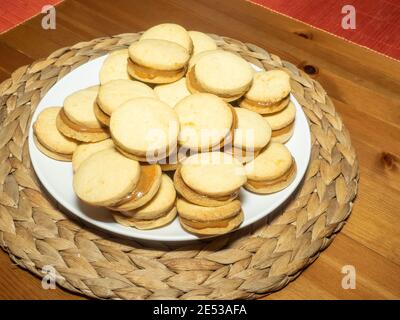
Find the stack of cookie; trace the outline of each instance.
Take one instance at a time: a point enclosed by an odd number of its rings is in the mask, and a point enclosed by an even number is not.
[[[290,101],[289,96],[291,89],[289,76],[286,72],[279,70],[271,70],[269,71],[262,71],[255,74],[251,86],[239,103],[241,107],[261,114],[271,127],[272,131],[272,141],[284,143],[288,141],[293,134],[295,115],[295,107]]]
[[[247,181],[245,169],[239,161],[226,153],[217,151],[195,154],[185,159],[175,172],[174,177],[174,183],[176,189],[182,198],[178,199],[177,204],[177,208],[181,224],[184,228],[190,232],[201,235],[221,234],[231,231],[243,222],[243,214],[240,203],[237,199],[239,195],[239,190]]]
[[[244,219],[238,191],[243,187],[254,193],[267,194],[281,190],[288,186],[296,175],[296,164],[285,144],[293,134],[296,110],[290,99],[290,79],[286,72],[279,70],[255,72],[249,63],[238,55],[218,48],[216,42],[206,34],[196,31],[187,31],[177,24],[165,23],[150,28],[126,49],[114,51],[105,59],[99,74],[99,84],[73,93],[65,99],[62,107],[51,107],[44,110],[34,124],[34,140],[39,150],[53,159],[72,162],[74,191],[81,200],[89,205],[107,207],[118,224],[141,229],[150,229],[164,226],[173,220],[178,212],[181,224],[187,231],[200,235],[222,234],[237,228]],[[169,171],[173,180],[162,171]]]

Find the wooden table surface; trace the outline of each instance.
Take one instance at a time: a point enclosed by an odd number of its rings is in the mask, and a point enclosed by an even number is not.
[[[267,297],[267,299],[400,299],[400,62],[388,58],[248,2],[236,0],[176,0],[172,1],[160,0],[133,1],[128,0],[99,1],[95,0],[67,0],[56,8],[56,30],[44,30],[41,26],[42,14],[0,36],[0,81],[6,80],[16,68],[48,55],[61,47],[103,36],[129,32],[136,32],[162,22],[176,22],[188,28],[227,36],[262,47],[301,68],[308,65],[314,66],[316,73],[313,77],[321,83],[332,99],[350,133],[359,158],[361,175],[358,196],[347,224],[326,251],[293,282],[282,290]],[[61,290],[43,290],[39,279],[15,266],[4,252],[0,252],[0,299],[68,299],[83,298]],[[356,288],[345,290],[341,285],[344,275],[341,271],[344,265],[353,265],[356,271]]]

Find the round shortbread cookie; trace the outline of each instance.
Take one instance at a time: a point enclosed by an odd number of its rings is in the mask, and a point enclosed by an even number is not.
[[[245,168],[248,180],[260,181],[273,180],[278,178],[285,174],[291,167],[293,163],[293,158],[290,152],[286,146],[279,143],[271,142],[254,160],[246,164]]]
[[[81,163],[73,178],[73,187],[75,192],[80,199],[90,204],[104,206],[112,205],[131,192],[135,188],[140,176],[140,166],[138,162],[127,158],[122,155],[113,148],[110,148],[94,154]]]
[[[296,113],[296,109],[293,103],[289,102],[288,106],[286,108],[279,112],[272,114],[268,115],[264,115],[263,117],[267,122],[270,126],[272,130],[278,130],[283,128],[291,124],[295,119]]]
[[[187,224],[188,222],[180,217],[180,222],[183,228],[185,229],[189,232],[194,234],[207,236],[212,235],[225,234],[235,229],[243,222],[244,216],[243,211],[239,211],[241,212],[232,218],[225,221],[224,226],[223,226],[196,228]]]
[[[131,78],[127,70],[127,66],[129,57],[128,53],[128,49],[124,49],[120,50],[114,51],[109,54],[105,60],[100,70],[99,77],[101,85],[113,80],[122,79],[129,80]]]
[[[294,132],[294,123],[293,123],[286,127],[286,128],[276,131],[276,133],[280,133],[275,135],[275,134],[271,137],[271,141],[273,142],[282,143],[286,143],[292,136]],[[282,132],[280,131],[282,130]]]
[[[37,136],[33,136],[33,140],[38,150],[48,157],[54,159],[54,160],[70,162],[72,158],[72,154],[65,154],[57,153],[48,149],[41,144],[36,137]]]
[[[231,202],[238,197],[238,191],[234,192],[228,196],[218,197],[211,197],[204,195],[198,193],[188,187],[183,180],[180,173],[181,166],[178,165],[174,174],[174,185],[177,192],[184,198],[188,201],[192,203],[196,204],[200,206],[211,207],[217,207],[225,205]]]
[[[155,39],[164,40],[176,43],[184,48],[190,53],[192,52],[193,46],[192,40],[187,30],[181,26],[177,24],[169,23],[164,23],[152,27],[145,31],[140,38],[140,41],[147,39]]]
[[[60,133],[56,125],[56,121],[58,114],[61,109],[60,107],[50,107],[43,110],[38,116],[33,126],[33,130],[36,137],[41,146],[53,153],[62,154],[58,156],[71,158],[73,152],[74,152],[78,145],[77,141],[69,138]]]
[[[154,98],[136,98],[126,102],[112,113],[110,121],[110,131],[115,143],[122,149],[129,153],[136,154],[143,156],[157,156],[157,154],[167,154],[167,149],[170,152],[175,148],[179,131],[179,122],[175,111],[166,104]]]
[[[129,216],[135,219],[149,220],[156,219],[164,215],[168,212],[175,203],[176,193],[173,182],[169,176],[164,173],[161,178],[161,183],[157,192],[153,198],[147,203],[143,206],[133,211],[129,212],[123,212],[124,215]]]
[[[208,152],[206,153],[196,154],[189,157],[183,161],[180,172],[183,180],[188,187],[203,195],[212,196],[226,196],[231,194],[238,190],[246,181],[246,173],[242,164],[242,163],[230,155],[222,152]]]
[[[93,129],[81,127],[72,122],[64,115],[64,117],[68,120],[69,124],[66,124],[62,118],[61,113],[62,115],[62,111],[57,115],[56,123],[57,129],[63,134],[68,137],[82,142],[96,142],[104,140],[110,137],[108,130],[105,127]],[[76,128],[72,128],[71,125],[75,127]]]
[[[180,145],[190,149],[199,150],[208,150],[212,147],[220,144],[223,139],[228,135],[232,127],[233,119],[232,112],[226,102],[221,99],[216,95],[204,93],[198,93],[189,96],[181,100],[174,109],[177,113],[180,125],[180,131],[178,141]]]
[[[139,179],[133,192],[127,196],[134,196],[126,202],[124,198],[122,204],[118,203],[114,206],[110,206],[109,209],[122,212],[126,215],[132,214],[132,210],[136,209],[143,206],[153,199],[153,198],[159,189],[161,182],[162,175],[162,171],[159,165],[141,165],[141,174]]]
[[[193,56],[199,53],[206,51],[213,50],[217,49],[217,45],[215,41],[211,37],[204,33],[197,31],[188,31],[189,35],[192,40],[193,44]]]
[[[129,80],[114,80],[110,81],[104,85],[100,86],[98,93],[97,102],[102,111],[109,115],[123,103],[129,100],[134,98],[145,97],[151,97],[155,98],[156,96],[152,88],[145,84],[141,82]]]
[[[290,76],[286,72],[279,70],[272,70],[266,71],[256,72],[251,86],[247,93],[245,94],[245,98],[258,102],[273,103],[277,102],[283,99],[288,96],[291,90],[290,81]]]
[[[91,87],[77,91],[66,97],[63,104],[63,110],[65,114],[71,121],[80,126],[87,128],[98,129],[102,128],[102,125],[96,117],[94,111],[94,105],[96,102],[99,86],[93,86]]]
[[[287,97],[279,101],[274,103],[270,103],[266,105],[262,104],[254,103],[256,104],[252,103],[247,99],[242,99],[239,103],[240,107],[245,108],[262,115],[267,115],[275,113],[280,111],[287,107],[290,101],[290,99],[288,95]]]
[[[218,50],[214,52],[206,55],[199,59],[195,65],[194,70],[195,79],[203,90],[206,92],[213,93],[228,99],[234,96],[237,98],[246,92],[250,86],[253,78],[254,71],[248,62],[237,55],[227,51]]]
[[[248,180],[248,181],[244,186],[244,188],[252,192],[259,194],[269,194],[283,190],[291,184],[295,178],[297,173],[297,166],[294,160],[292,165],[288,172],[286,173],[280,178],[273,181],[264,183],[262,181],[261,183]]]
[[[251,111],[246,109],[240,108],[235,108],[237,119],[237,126],[234,133],[234,147],[239,148],[246,150],[252,151],[259,150],[268,144],[271,138],[271,128],[267,122],[263,118],[260,114]]]
[[[179,102],[184,98],[191,94],[188,89],[186,85],[186,78],[183,78],[175,82],[167,84],[159,85],[154,88],[154,92],[159,99],[167,104],[171,107],[174,108],[178,102]]]
[[[78,146],[75,150],[72,157],[72,165],[74,172],[78,169],[82,162],[95,153],[109,148],[113,148],[114,146],[112,139],[107,139],[102,141],[93,143],[83,143]]]
[[[177,214],[177,210],[174,206],[167,214],[153,220],[143,220],[127,217],[117,214],[112,214],[117,223],[129,227],[133,227],[142,230],[146,230],[158,228],[166,225],[172,222],[175,218]]]
[[[189,54],[187,50],[181,46],[175,43],[168,41],[162,40],[146,39],[148,40],[143,40],[132,43],[129,47],[129,55],[131,60],[137,65],[155,70],[170,71],[175,71],[184,68],[189,59]]]
[[[225,205],[217,207],[207,207],[194,204],[178,197],[176,204],[177,209],[179,216],[189,220],[197,221],[202,222],[208,222],[217,221],[234,217],[236,215],[240,212],[241,208],[241,204],[239,200],[234,200],[230,202]]]

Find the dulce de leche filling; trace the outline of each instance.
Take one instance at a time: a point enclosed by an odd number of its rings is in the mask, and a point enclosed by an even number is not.
[[[76,131],[87,133],[103,133],[104,131],[104,129],[100,128],[90,128],[79,125],[69,119],[66,115],[63,109],[61,109],[59,113],[60,118],[67,126]]]
[[[248,180],[247,183],[256,189],[259,188],[269,187],[279,183],[287,180],[295,171],[295,164],[293,160],[292,164],[285,174],[275,179],[271,180],[262,181]]]
[[[129,66],[133,69],[136,75],[142,78],[149,79],[153,79],[157,77],[174,77],[185,71],[185,67],[183,67],[177,70],[158,70],[139,65],[134,62],[129,58],[128,57],[128,62]]]
[[[111,207],[115,208],[132,201],[135,201],[141,198],[150,191],[150,189],[156,181],[157,177],[157,165],[141,165],[141,172],[139,180],[134,190],[130,193],[124,197],[117,203]]]
[[[196,229],[213,228],[221,228],[228,227],[230,221],[233,217],[216,221],[197,221],[186,219],[180,216],[180,220],[185,224],[191,227]]]
[[[293,128],[294,124],[294,120],[293,122],[289,124],[289,125],[277,130],[272,130],[272,134],[271,135],[272,137],[276,137],[290,132]]]
[[[269,107],[274,107],[278,106],[286,100],[290,99],[289,98],[289,96],[287,96],[282,99],[276,102],[265,102],[252,100],[248,98],[244,97],[243,100],[245,103],[254,107],[260,107],[264,108]]]
[[[197,80],[194,72],[195,66],[189,70],[189,71],[187,75],[187,80],[188,80],[191,87],[197,91],[201,93],[207,93],[207,92],[200,84]],[[231,98],[237,96],[235,93],[235,95],[223,94],[216,94],[220,97],[225,98]]]

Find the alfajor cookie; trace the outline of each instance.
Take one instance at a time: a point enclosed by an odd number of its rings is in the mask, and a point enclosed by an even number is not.
[[[202,92],[206,92],[215,94],[227,101],[233,101],[239,99],[249,88],[252,82],[254,71],[248,62],[237,55],[227,51],[218,50],[205,55],[199,59],[186,75],[189,90],[193,93]]]
[[[251,161],[260,151],[263,148],[268,144],[271,138],[271,128],[267,122],[263,118],[260,114],[251,111],[243,108],[234,108],[236,114],[237,122],[236,128],[234,132],[234,140],[230,147],[228,146],[224,147],[224,152],[232,154],[243,163]]]
[[[289,94],[291,90],[290,81],[290,77],[286,72],[279,70],[271,70],[269,71],[263,71],[255,73],[251,87],[246,93],[240,102],[240,106],[261,114],[271,114],[282,110],[289,104]]]
[[[158,85],[154,88],[154,92],[159,99],[167,104],[173,109],[179,101],[191,94],[188,89],[186,85],[186,79],[185,77],[177,81],[169,84]]]
[[[278,112],[272,114],[264,115],[263,118],[265,119],[272,129],[272,136],[271,141],[276,142],[284,143],[288,141],[291,137],[293,135],[295,120],[296,113],[296,109],[293,103],[289,102],[288,106],[282,110]]]
[[[112,80],[103,85],[101,85],[98,92],[97,101],[94,108],[95,114],[98,120],[105,125],[109,126],[110,114],[115,110],[123,103],[131,99],[141,97],[147,97],[156,98],[156,95],[152,88],[145,84],[141,82],[129,80]]]
[[[192,39],[190,35],[186,29],[181,26],[177,24],[171,23],[164,23],[152,27],[145,31],[140,38],[140,40],[151,39],[165,40],[168,41],[173,42],[181,46],[187,50],[189,54],[192,52],[193,46]]]
[[[205,207],[190,203],[183,199],[177,199],[177,209],[180,222],[183,228],[192,233],[199,235],[214,235],[227,233],[238,227],[243,222],[243,213],[241,208],[241,204],[239,200],[235,200],[219,207]]]
[[[245,184],[247,179],[243,165],[236,159],[228,154],[220,152],[207,152],[193,155],[184,160],[177,169],[174,175],[174,181],[175,187],[178,193],[189,202],[203,206],[219,206],[224,205],[232,201],[238,197],[240,187]]]
[[[188,31],[189,35],[193,43],[193,56],[204,51],[215,50],[217,49],[217,45],[214,39],[207,35],[207,34],[197,31]]]
[[[161,180],[160,186],[154,197],[146,204],[134,210],[127,212],[115,213],[113,214],[114,218],[118,223],[140,229],[154,229],[166,225],[174,219],[176,215],[176,209],[175,205],[176,193],[172,180],[167,175],[163,174]]]
[[[178,139],[179,145],[192,150],[201,151],[208,151],[214,149],[219,149],[232,138],[232,133],[236,126],[235,115],[233,108],[216,95],[205,93],[195,93],[181,100],[174,109],[177,113],[180,125],[180,131]]]
[[[247,176],[247,182],[244,186],[246,189],[255,193],[264,194],[274,193],[283,189],[290,185],[294,179],[297,171],[295,160],[285,145],[279,143],[271,142],[254,160],[246,164],[245,168]]]
[[[56,125],[56,120],[61,108],[59,107],[50,107],[43,110],[38,116],[34,124],[33,123],[34,140],[35,144],[40,151],[47,156],[56,160],[65,161],[71,161],[72,155],[78,145],[77,141],[69,138],[60,133]]]
[[[99,76],[100,84],[102,85],[110,81],[114,80],[123,79],[127,80],[131,79],[127,69],[129,56],[128,53],[128,49],[123,49],[121,50],[113,51],[108,55],[103,64],[100,70]]]
[[[185,75],[187,63],[189,59],[189,52],[183,47],[173,42],[164,40],[146,39],[145,40],[137,41],[130,45],[129,49],[128,72],[134,78],[144,82],[160,84],[174,82],[180,79]]]
[[[108,131],[96,117],[95,114],[94,109],[98,92],[98,86],[93,86],[73,93],[64,100],[63,106],[58,115],[56,122],[58,130],[66,136],[83,142],[95,142],[107,139],[110,136]]]
[[[81,200],[89,204],[97,206],[109,206],[117,204],[128,195],[134,191],[141,175],[141,170],[139,162],[125,157],[118,152],[113,148],[109,148],[93,154],[83,161],[75,173],[73,179],[73,187],[76,194]]]
[[[127,194],[116,203],[113,205],[108,207],[110,210],[123,212],[132,210],[140,207],[151,201],[159,189],[161,182],[162,172],[160,166],[156,164],[148,165],[142,164],[140,167],[140,176],[135,187],[131,192]]]
[[[110,119],[110,132],[118,150],[128,157],[144,162],[154,162],[167,157],[176,147],[179,130],[179,122],[175,111],[166,104],[159,100],[154,98],[135,98],[124,103],[113,112]]]
[[[105,140],[93,143],[81,143],[75,150],[72,156],[72,165],[74,173],[77,169],[78,169],[82,162],[95,153],[106,149],[113,148],[114,146],[112,139],[107,139]]]

